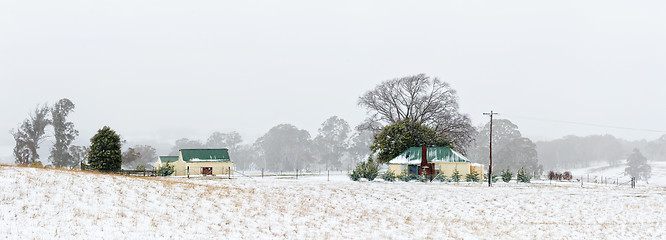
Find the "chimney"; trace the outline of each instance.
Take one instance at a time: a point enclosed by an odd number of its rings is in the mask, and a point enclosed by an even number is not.
[[[428,162],[427,161],[427,146],[423,146],[421,147],[422,149],[422,156],[421,167],[427,166]]]

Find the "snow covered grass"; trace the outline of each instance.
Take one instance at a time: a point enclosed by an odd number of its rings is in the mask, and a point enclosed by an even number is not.
[[[624,173],[626,166],[627,168],[626,161],[623,161],[622,164],[615,166],[608,166],[608,163],[603,162],[596,164],[591,167],[570,170],[575,178],[583,178],[586,182],[589,176],[590,181],[605,179],[607,177],[609,182],[618,180],[621,183],[626,183],[630,181],[630,177]],[[647,163],[652,167],[650,180],[648,178],[649,185],[666,186],[666,162],[651,161]],[[648,184],[644,180],[640,180],[637,184],[642,185]]]
[[[142,178],[62,170],[0,166],[0,238],[25,239],[78,238],[135,239],[171,238],[178,239],[207,238],[238,239],[412,239],[416,238],[435,239],[623,239],[666,239],[666,188],[653,186],[640,186],[636,189],[589,184],[582,188],[575,184],[548,184],[544,182],[532,184],[500,183],[489,189],[482,183],[351,182],[342,175],[331,176],[331,181],[326,181],[326,176],[307,176],[299,179],[255,178],[241,178],[229,180],[202,178],[195,179],[177,178]]]

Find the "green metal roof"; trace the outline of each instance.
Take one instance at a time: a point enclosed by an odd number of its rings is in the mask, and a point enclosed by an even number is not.
[[[180,156],[159,156],[160,163],[161,162],[174,162],[178,161],[179,157]]]
[[[429,163],[434,162],[471,162],[461,154],[453,150],[449,147],[427,147],[427,160]],[[390,161],[389,160],[389,164],[421,164],[421,159],[422,151],[421,147],[412,147],[407,150]]]
[[[184,162],[227,162],[231,161],[227,149],[224,148],[220,149],[181,149],[180,151]]]

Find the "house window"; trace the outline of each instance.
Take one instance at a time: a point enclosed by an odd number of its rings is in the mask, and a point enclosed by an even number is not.
[[[202,167],[201,170],[201,174],[204,175],[212,175],[213,171],[212,172],[212,167]]]
[[[407,165],[401,165],[401,169],[402,171],[406,171],[407,169]]]

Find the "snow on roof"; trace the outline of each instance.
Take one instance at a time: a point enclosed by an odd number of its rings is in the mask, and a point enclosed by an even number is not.
[[[203,159],[193,158],[195,159],[190,159],[189,162],[221,162],[221,160],[219,159]]]
[[[449,147],[427,147],[427,160],[429,163],[444,162],[469,162],[471,161],[461,154],[455,151]],[[389,164],[411,164],[419,165],[421,162],[421,147],[412,147],[407,150],[390,161],[389,160]]]

